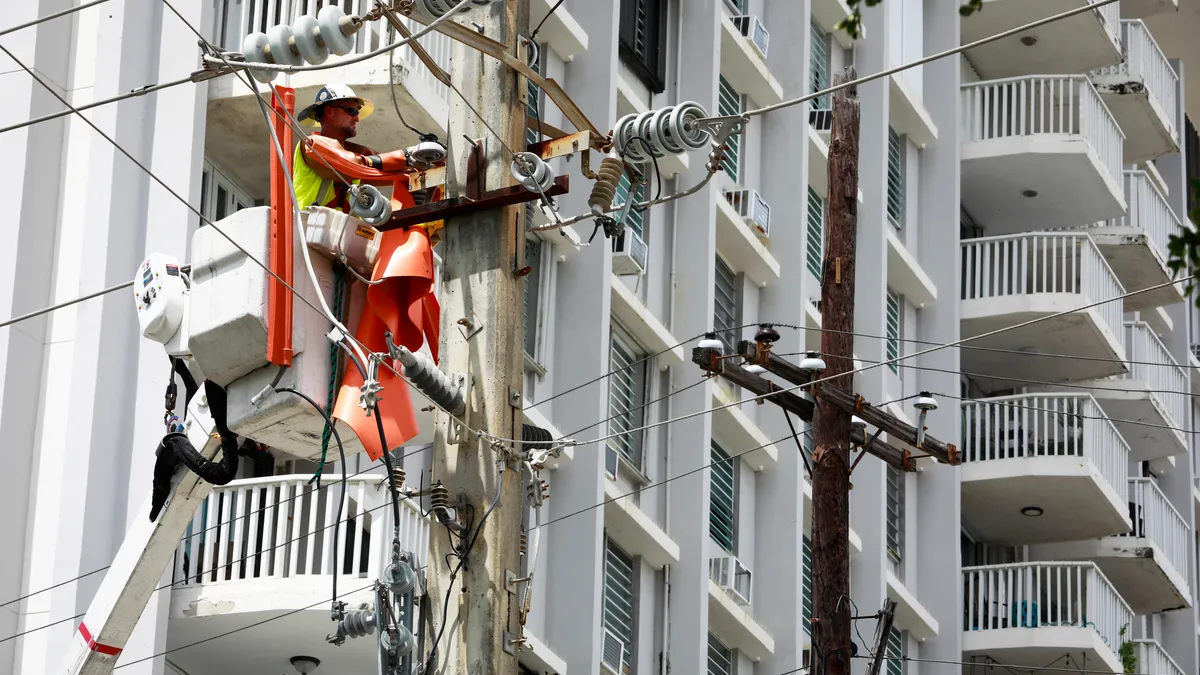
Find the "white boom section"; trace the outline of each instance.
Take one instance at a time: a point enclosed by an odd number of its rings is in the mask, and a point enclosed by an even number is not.
[[[120,655],[196,511],[213,487],[181,464],[172,480],[174,487],[156,522],[149,521],[150,490],[88,610],[69,646],[57,673],[64,675],[106,675],[111,673]],[[221,445],[202,388],[191,400],[185,422],[185,432],[189,440],[205,458],[212,459]]]

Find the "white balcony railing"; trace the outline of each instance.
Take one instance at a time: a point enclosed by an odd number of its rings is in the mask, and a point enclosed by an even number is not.
[[[1120,41],[1121,37],[1120,30],[1121,19],[1120,18],[1120,10],[1117,3],[1109,3],[1109,4],[1096,8],[1106,31],[1114,41]],[[1089,3],[1094,4],[1100,0],[1089,0]]]
[[[1026,394],[963,402],[963,462],[981,462],[1020,458],[1055,457],[1078,457],[1092,463],[1117,494],[1120,502],[1126,502],[1129,448],[1115,427],[1105,416],[1091,394],[1049,394]]]
[[[1097,566],[1091,562],[1038,562],[972,567],[964,567],[965,631],[978,631],[1016,629],[1035,629],[1052,626],[1090,628],[1096,631],[1115,655],[1121,643],[1120,630],[1133,621],[1133,613]]]
[[[1184,672],[1158,643],[1153,640],[1135,640],[1138,659],[1138,671],[1147,675],[1184,675]]]
[[[1189,389],[1188,375],[1178,364],[1148,324],[1144,322],[1126,322],[1125,327],[1126,354],[1129,361],[1130,371],[1116,379],[1129,379],[1146,383],[1153,392],[1152,396],[1158,400],[1169,418],[1168,425],[1180,429],[1188,421]],[[1183,432],[1176,430],[1181,443],[1187,444]]]
[[[348,479],[345,494],[333,476],[326,476],[319,491],[307,482],[311,475],[289,475],[235,481],[214,490],[197,511],[177,551],[172,582],[177,588],[245,580],[332,574],[336,568],[341,575],[368,578],[376,577],[390,553],[392,537],[392,517],[386,481],[382,475],[366,475]],[[416,553],[419,561],[426,561],[430,523],[410,501],[402,501],[400,532],[402,548]],[[343,504],[338,542],[334,546],[334,527],[339,499]]]
[[[1140,77],[1149,96],[1157,100],[1167,117],[1168,128],[1172,137],[1179,138],[1175,123],[1178,77],[1142,20],[1125,20],[1121,23],[1121,39],[1124,59],[1121,63],[1094,71],[1096,74]],[[1110,5],[1103,9],[1112,8],[1115,13],[1118,9]]]
[[[1188,547],[1191,541],[1190,530],[1185,520],[1171,504],[1151,478],[1130,478],[1129,483],[1130,518],[1133,524],[1131,532],[1117,536],[1149,539],[1162,551],[1177,573],[1186,578]]]
[[[1011,235],[962,240],[962,300],[990,299],[1009,296],[1043,294],[1078,294],[1083,296],[1080,305],[1114,298],[1123,294],[1123,288],[1090,236],[1085,233],[1054,232]],[[1116,335],[1122,322],[1122,303],[1108,302],[1094,308]]]
[[[1079,135],[1089,142],[1113,181],[1119,180],[1122,168],[1124,135],[1089,79],[1083,75],[1029,76],[962,84],[963,121],[964,143],[1038,135]]]
[[[283,23],[291,25],[296,17],[306,14],[315,16],[323,5],[332,4],[329,0],[223,0],[214,0],[214,19],[210,39],[216,45],[227,50],[240,51],[243,39],[250,32],[266,32],[271,26]],[[398,36],[384,18],[365,23],[356,35],[353,54],[361,54],[373,51],[386,44],[396,40]],[[447,99],[450,91],[420,61],[413,49],[400,49],[396,54],[397,63],[403,63],[429,85],[437,95]],[[426,49],[438,65],[445,70],[450,70],[451,39],[447,36],[437,32],[432,32],[418,39],[419,44]],[[374,0],[334,0],[348,14],[364,15],[376,6]],[[421,26],[410,20],[402,19],[409,28],[415,30]]]
[[[1171,235],[1181,235],[1184,230],[1183,225],[1170,206],[1159,187],[1145,170],[1125,170],[1124,175],[1124,187],[1128,210],[1122,216],[1097,223],[1096,228],[1111,227],[1131,227],[1145,232],[1150,246],[1164,264],[1169,258],[1167,246]]]

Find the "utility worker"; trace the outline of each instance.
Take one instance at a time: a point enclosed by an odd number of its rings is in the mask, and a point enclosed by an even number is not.
[[[363,182],[374,185],[393,187],[398,176],[411,170],[405,149],[383,154],[348,140],[357,135],[357,123],[371,114],[375,108],[370,101],[357,95],[347,85],[329,84],[318,90],[313,104],[299,112],[298,119],[310,126],[319,126],[320,130],[311,134],[307,140],[296,145],[293,161],[293,183],[301,210],[315,204],[349,212],[348,187],[338,174],[356,184]],[[393,194],[394,200],[400,202],[402,207],[413,205],[410,195]]]

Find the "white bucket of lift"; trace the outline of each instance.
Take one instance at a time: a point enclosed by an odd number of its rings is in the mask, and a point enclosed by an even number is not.
[[[314,460],[320,458],[324,417],[302,398],[289,393],[274,393],[255,405],[250,401],[278,376],[279,368],[266,360],[266,319],[269,274],[210,227],[201,227],[192,238],[192,351],[196,362],[208,378],[227,388],[229,425],[233,432],[300,458]],[[323,406],[329,405],[330,343],[326,337],[333,324],[298,297],[293,299],[293,360],[277,386],[297,389]],[[270,207],[243,209],[216,224],[258,260],[268,260]],[[302,256],[303,242],[295,242],[293,286],[301,297],[320,307]],[[334,281],[331,260],[321,255],[310,256],[325,300],[332,308]],[[353,332],[365,301],[366,287],[359,282],[349,286],[346,326]],[[419,392],[411,391],[421,432],[409,445],[432,440],[433,416],[419,410],[429,404]],[[347,455],[362,451],[362,445],[351,428],[339,421],[336,426]],[[337,460],[336,442],[330,437],[329,459]]]

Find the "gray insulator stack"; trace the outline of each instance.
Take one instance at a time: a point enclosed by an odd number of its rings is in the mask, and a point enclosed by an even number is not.
[[[398,347],[397,356],[401,362],[403,375],[414,386],[440,407],[455,416],[463,415],[466,407],[463,389],[437,367],[429,357],[419,352],[413,352],[403,347]]]
[[[369,610],[356,610],[348,613],[337,625],[337,632],[340,637],[358,638],[373,633],[376,626],[376,612]]]
[[[525,448],[532,449],[549,450],[553,445],[553,439],[552,434],[546,429],[525,423],[522,427],[522,440]]]

